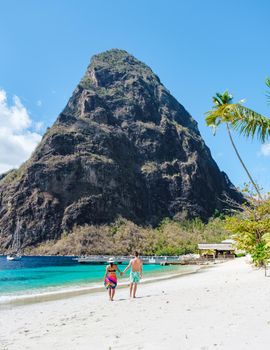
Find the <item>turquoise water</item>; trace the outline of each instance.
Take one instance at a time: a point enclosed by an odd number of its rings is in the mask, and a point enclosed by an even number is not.
[[[41,292],[56,290],[61,288],[64,289],[68,287],[89,286],[93,285],[102,287],[105,270],[105,265],[80,265],[71,258],[65,257],[24,257],[19,261],[7,261],[5,257],[0,257],[0,297],[6,296],[31,294]],[[159,274],[169,273],[187,269],[187,266],[171,266],[149,265],[144,265],[143,270],[143,275],[147,277]],[[117,282],[124,282],[127,278],[128,274],[126,273],[124,278],[119,277]],[[118,266],[121,271],[127,266],[123,264]]]

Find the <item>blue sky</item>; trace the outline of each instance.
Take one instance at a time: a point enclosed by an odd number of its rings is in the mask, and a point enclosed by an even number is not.
[[[270,73],[270,29],[269,22],[270,4],[269,0],[229,0],[225,2],[213,0],[165,0],[138,0],[134,1],[118,0],[113,1],[73,0],[0,0],[1,53],[0,60],[0,172],[18,164],[27,157],[45,129],[52,124],[67,102],[72,92],[82,76],[93,54],[112,48],[120,48],[126,50],[150,66],[169,90],[199,123],[199,129],[220,168],[225,171],[236,186],[242,186],[247,179],[233,152],[224,129],[220,128],[215,138],[204,124],[204,113],[212,107],[211,97],[218,91],[230,90],[235,95],[235,100],[246,99],[246,105],[270,117],[270,107],[266,102],[264,80]],[[235,140],[243,157],[255,178],[266,191],[270,191],[270,146],[240,138],[235,134]],[[12,101],[13,96],[19,97]]]

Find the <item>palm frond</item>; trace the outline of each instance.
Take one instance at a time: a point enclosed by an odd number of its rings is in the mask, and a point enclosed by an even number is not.
[[[234,95],[230,94],[227,90],[223,93],[219,93],[217,92],[212,98],[213,103],[214,101],[214,107],[212,108],[217,108],[225,104],[228,104],[232,102],[233,96]]]
[[[236,108],[236,104],[223,104],[218,106],[214,106],[213,109],[205,113],[206,117],[205,116],[206,124],[207,126],[211,126],[216,125],[221,123],[219,122],[226,122],[231,123],[234,118],[234,109]]]
[[[214,96],[212,99],[215,105],[214,108],[217,106],[220,106],[222,104],[218,96]]]
[[[233,95],[232,94],[231,95],[227,89],[223,94],[219,93],[216,94],[216,96],[218,96],[222,103],[223,104],[227,104],[231,103],[233,99]]]
[[[261,142],[265,142],[265,141],[270,135],[270,119],[250,109],[239,104],[235,104],[231,110],[231,114],[232,118],[230,123],[232,127],[236,130],[241,134],[245,136],[254,138],[256,136]]]
[[[267,87],[270,88],[270,78],[268,77],[267,77],[265,82]],[[270,103],[270,93],[268,90],[266,94],[268,101],[269,105]]]
[[[205,116],[206,125],[208,126],[212,126],[217,125],[218,121],[219,123],[220,118],[220,114],[218,110],[213,110],[209,111],[205,113],[206,117]]]

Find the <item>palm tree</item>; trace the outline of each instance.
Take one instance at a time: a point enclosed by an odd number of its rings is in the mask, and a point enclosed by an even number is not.
[[[215,134],[216,129],[221,123],[225,122],[230,141],[239,160],[250,180],[260,199],[262,199],[262,197],[258,187],[244,163],[237,149],[232,137],[231,128],[232,128],[247,137],[253,137],[256,135],[260,141],[264,142],[270,134],[270,119],[267,118],[242,105],[243,100],[237,103],[232,103],[233,95],[226,91],[222,94],[218,93],[213,98],[214,105],[212,109],[206,113],[206,124],[213,128]]]

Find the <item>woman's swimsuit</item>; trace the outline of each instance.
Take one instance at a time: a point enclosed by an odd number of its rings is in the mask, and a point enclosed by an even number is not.
[[[106,289],[111,288],[111,289],[115,289],[117,285],[117,282],[116,269],[112,267],[108,267],[107,272],[107,276],[105,277],[104,284],[106,288]]]

